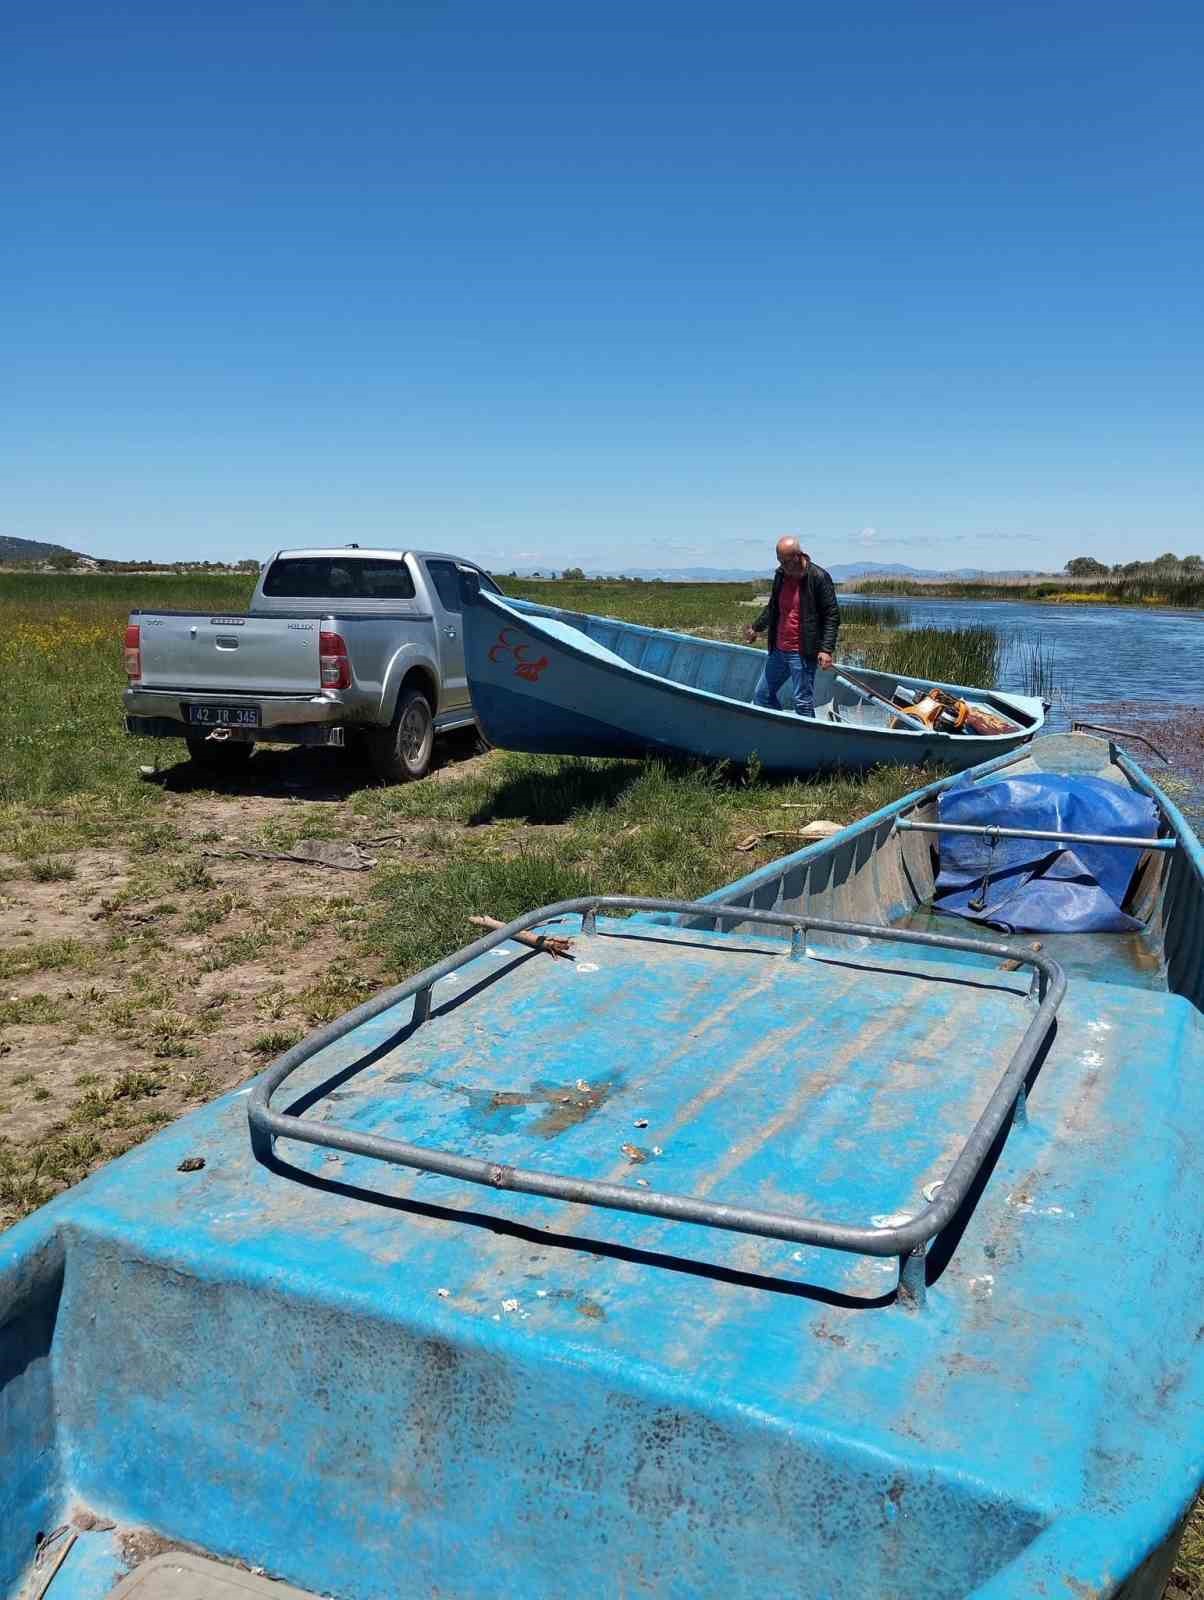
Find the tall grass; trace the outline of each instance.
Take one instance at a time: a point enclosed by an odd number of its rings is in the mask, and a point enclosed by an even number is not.
[[[1107,605],[1153,605],[1183,609],[1204,608],[1204,575],[1152,574],[1141,576],[1107,578],[1101,581],[1067,578],[1052,578],[998,582],[969,580],[921,581],[902,579],[876,579],[859,581],[857,593],[904,598],[948,599],[975,601],[1001,601]]]
[[[137,608],[190,609],[227,609],[246,608],[256,583],[255,575],[227,573],[105,574],[55,574],[34,572],[30,573],[0,573],[0,606],[32,609],[37,615],[103,616],[105,620]]]
[[[966,686],[991,687],[999,681],[1004,640],[997,630],[985,624],[959,628],[921,627],[891,635],[884,639],[871,641],[865,650],[863,664],[872,669],[897,673],[904,676]]]
[[[1175,575],[1171,574],[1112,579],[1102,585],[1113,604],[1155,604],[1175,608],[1191,609],[1204,607],[1204,575]]]
[[[1014,638],[1011,646],[1014,661],[1018,664],[1023,679],[1026,693],[1051,700],[1056,688],[1054,644],[1039,636],[1021,634]]]
[[[900,628],[906,626],[910,618],[909,608],[889,603],[879,603],[875,604],[861,603],[841,597],[839,601],[842,627]]]
[[[733,638],[758,612],[751,602],[769,591],[769,578],[759,583],[704,583],[622,582],[607,580],[544,580],[511,578],[498,575],[499,585],[507,595],[569,610],[592,613],[679,632],[725,633]]]
[[[606,580],[546,580],[499,577],[499,584],[508,595],[567,610],[589,612],[676,631],[712,633],[726,626],[734,634],[758,614],[759,608],[750,602],[768,599],[771,577],[751,583],[641,583]],[[839,601],[843,626],[894,628],[906,626],[909,614],[905,606],[857,602],[841,595]]]

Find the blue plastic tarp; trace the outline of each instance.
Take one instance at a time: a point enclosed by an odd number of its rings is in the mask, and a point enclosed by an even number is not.
[[[940,868],[933,899],[937,910],[1013,931],[1054,932],[1134,931],[1140,924],[1121,909],[1141,852],[1114,844],[1060,846],[1054,841],[1034,839],[997,839],[971,835],[939,835]],[[950,823],[1148,838],[1158,834],[1158,814],[1152,799],[1100,777],[1032,773],[1001,778],[989,784],[964,783],[944,792],[939,799],[939,820]]]

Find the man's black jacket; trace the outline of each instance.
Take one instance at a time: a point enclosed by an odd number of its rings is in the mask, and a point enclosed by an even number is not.
[[[800,582],[800,621],[799,654],[812,659],[821,651],[834,653],[839,623],[839,610],[833,581],[826,570],[812,563]],[[781,587],[785,575],[780,567],[775,573],[769,603],[753,625],[758,634],[768,629],[768,649],[776,650]]]

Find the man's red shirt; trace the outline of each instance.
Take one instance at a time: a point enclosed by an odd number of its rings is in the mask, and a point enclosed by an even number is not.
[[[799,577],[787,575],[783,577],[779,595],[779,608],[776,644],[777,650],[791,653],[798,653],[800,641],[800,595],[801,581]]]

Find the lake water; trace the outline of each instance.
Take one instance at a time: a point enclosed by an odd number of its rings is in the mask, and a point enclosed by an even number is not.
[[[1156,715],[1156,705],[1165,705],[1168,716],[1176,706],[1204,707],[1204,612],[1074,605],[1062,606],[1029,603],[912,599],[877,601],[877,597],[849,594],[841,597],[853,605],[896,604],[907,610],[910,626],[958,627],[981,623],[995,627],[1008,641],[999,688],[1030,693],[1024,667],[1023,642],[1040,641],[1052,658],[1052,675],[1056,690],[1049,723],[1057,728],[1108,703],[1138,701],[1149,705],[1148,715]]]

